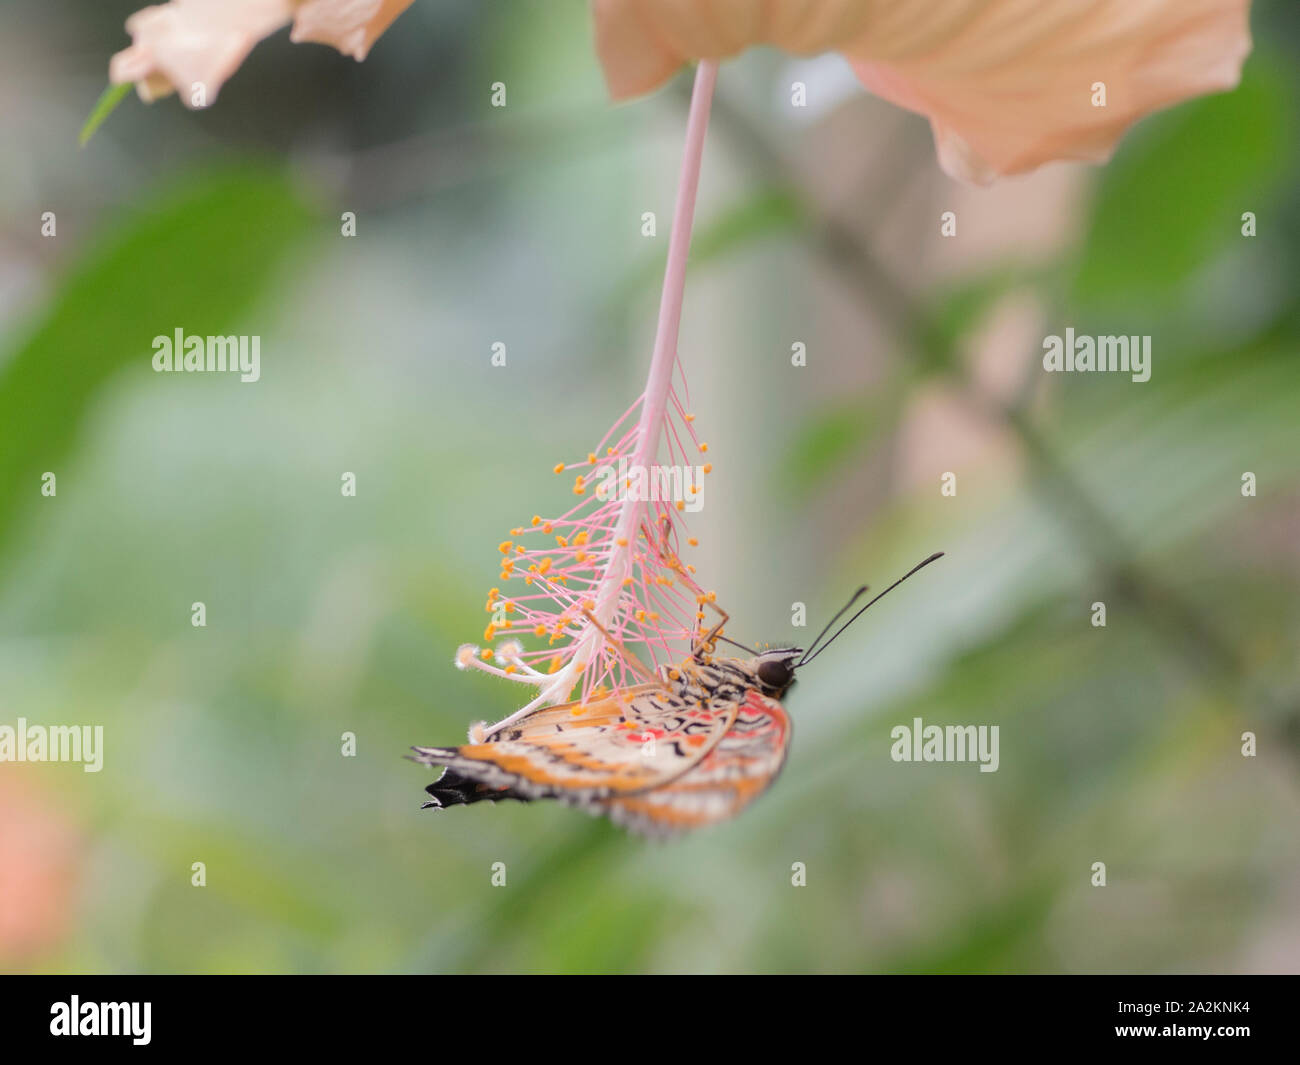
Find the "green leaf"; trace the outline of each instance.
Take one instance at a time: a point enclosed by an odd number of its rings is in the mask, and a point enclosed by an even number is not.
[[[4,542],[22,504],[40,499],[41,473],[60,470],[73,447],[83,420],[111,378],[129,368],[136,376],[151,375],[152,338],[180,327],[190,334],[224,334],[257,299],[282,256],[304,230],[309,214],[282,176],[247,170],[204,177],[174,190],[149,196],[145,211],[88,256],[59,287],[55,298],[29,338],[8,358],[0,358],[0,546]]]
[[[1209,257],[1240,236],[1242,211],[1258,210],[1285,170],[1277,164],[1289,144],[1288,76],[1258,56],[1247,64],[1245,79],[1235,91],[1198,100],[1147,120],[1101,174],[1089,234],[1075,284],[1076,295],[1086,303],[1106,301],[1132,302],[1167,293],[1192,276]]]
[[[109,86],[102,92],[86,121],[79,135],[79,144],[84,146],[102,124],[123,100],[133,87],[131,82]]]
[[[808,420],[800,428],[789,446],[782,468],[782,479],[787,493],[797,498],[811,494],[827,479],[894,428],[902,402],[900,389],[892,383],[875,392],[840,403]]]
[[[802,217],[798,203],[790,191],[782,187],[765,189],[706,223],[697,225],[691,248],[690,268],[696,270],[763,237],[795,228]],[[615,293],[615,304],[620,305],[633,295],[662,281],[664,266],[662,249],[637,267]]]
[[[800,207],[791,192],[783,188],[763,190],[699,229],[693,241],[692,252],[692,264],[697,267],[746,245],[753,239],[794,228],[801,221],[802,215]]]

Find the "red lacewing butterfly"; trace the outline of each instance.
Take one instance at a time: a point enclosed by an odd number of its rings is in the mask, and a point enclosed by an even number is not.
[[[868,590],[861,586],[807,649],[787,648],[756,651],[728,639],[722,630],[729,617],[719,609],[720,621],[695,641],[690,655],[675,667],[660,666],[657,679],[600,699],[540,708],[475,742],[460,747],[414,747],[416,762],[446,768],[437,781],[427,787],[426,808],[440,809],[483,801],[552,799],[602,815],[642,835],[664,836],[719,822],[735,815],[769,787],[783,767],[792,727],[780,700],[794,682],[797,671],[818,656],[871,605],[943,553],[934,553],[861,607],[828,638],[828,633]],[[723,657],[715,654],[717,639],[744,650],[750,657]]]

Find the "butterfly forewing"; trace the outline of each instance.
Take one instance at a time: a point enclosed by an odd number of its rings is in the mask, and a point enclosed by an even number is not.
[[[620,697],[541,709],[485,742],[453,748],[415,748],[417,761],[448,767],[448,775],[526,798],[556,798],[579,806],[661,787],[694,767],[720,742],[736,718],[739,699],[694,698],[689,692],[656,683],[625,690]]]

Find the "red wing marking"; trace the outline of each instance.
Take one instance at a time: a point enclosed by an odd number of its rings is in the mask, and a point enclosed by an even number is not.
[[[780,702],[751,690],[725,735],[703,759],[668,783],[632,796],[610,798],[598,803],[613,819],[631,829],[649,835],[666,835],[712,824],[735,815],[758,796],[774,781],[784,762],[791,734],[790,721]]]

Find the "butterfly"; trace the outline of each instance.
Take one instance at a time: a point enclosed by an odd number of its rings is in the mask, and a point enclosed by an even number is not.
[[[791,737],[791,722],[781,700],[795,681],[797,671],[819,655],[872,604],[943,553],[933,554],[864,605],[828,639],[830,630],[868,589],[861,586],[806,650],[792,647],[754,651],[722,635],[728,615],[694,642],[690,655],[676,666],[661,666],[655,679],[606,698],[542,708],[477,742],[455,747],[413,747],[415,761],[445,770],[427,789],[425,808],[441,809],[484,801],[552,799],[606,817],[641,835],[668,836],[723,821],[737,814],[771,786],[784,765]],[[745,658],[716,654],[717,639],[749,652]]]

